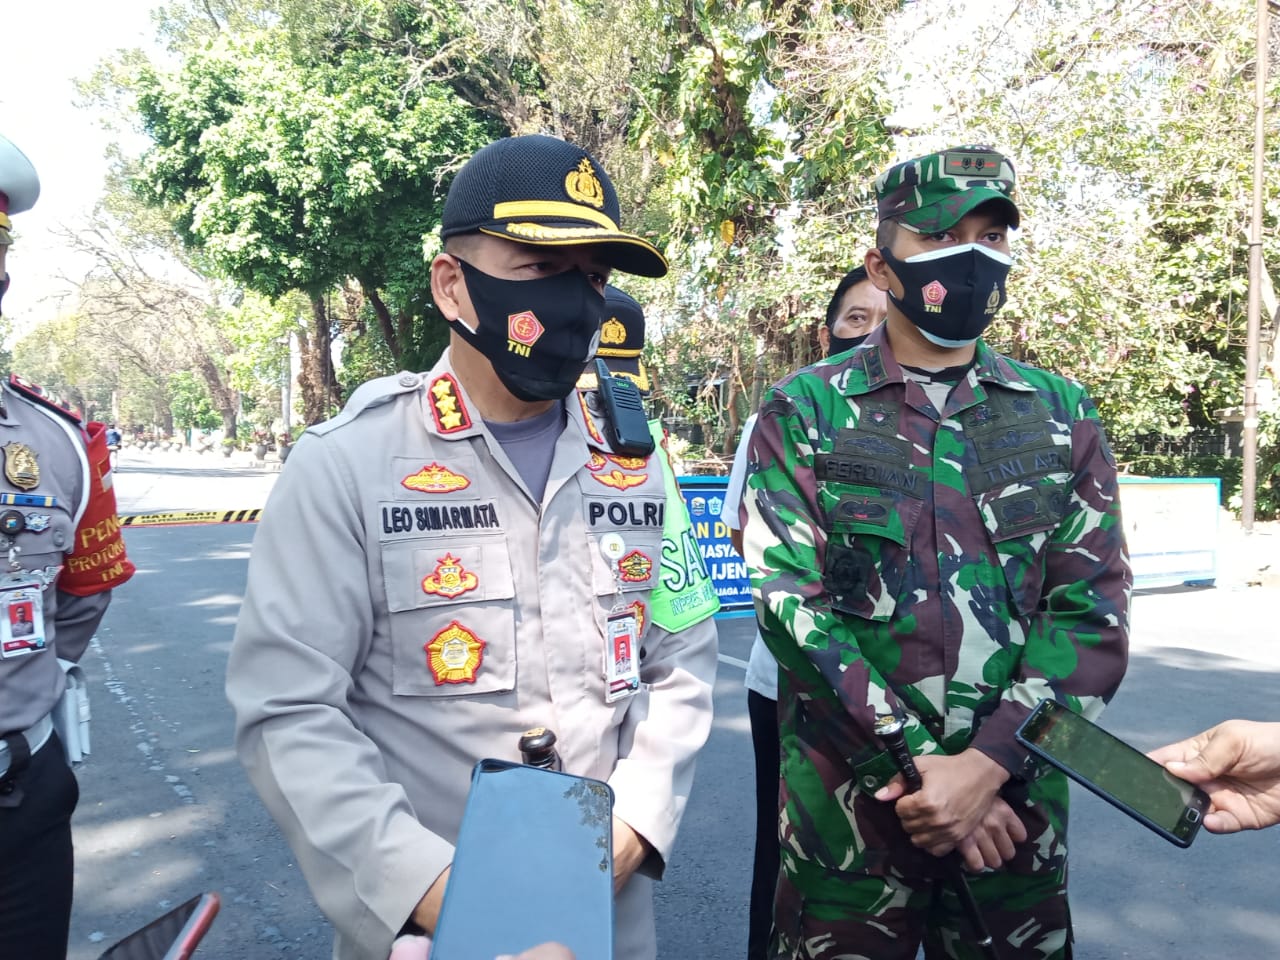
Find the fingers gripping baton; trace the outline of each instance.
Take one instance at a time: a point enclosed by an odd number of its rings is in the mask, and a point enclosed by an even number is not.
[[[948,873],[948,881],[959,899],[974,936],[975,943],[989,960],[999,960],[992,937],[982,917],[980,909],[972,893],[961,861],[954,851],[941,859]],[[879,715],[875,722],[875,732],[895,762],[904,779],[908,793],[917,792],[922,786],[923,781],[905,738],[905,722],[894,714]]]

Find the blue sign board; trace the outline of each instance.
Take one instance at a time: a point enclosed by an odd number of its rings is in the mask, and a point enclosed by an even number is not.
[[[694,535],[722,606],[722,612],[749,611],[753,610],[749,579],[746,564],[733,547],[729,537],[730,531],[720,517],[725,491],[728,481],[726,477],[701,476],[681,476],[677,480],[692,522]]]

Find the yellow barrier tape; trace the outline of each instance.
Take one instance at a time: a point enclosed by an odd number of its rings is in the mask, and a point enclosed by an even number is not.
[[[168,526],[219,523],[250,523],[258,521],[262,512],[260,508],[244,510],[174,512],[120,516],[121,526]]]

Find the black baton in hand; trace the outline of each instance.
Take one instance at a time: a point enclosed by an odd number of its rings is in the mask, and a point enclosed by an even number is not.
[[[941,859],[947,872],[947,879],[958,898],[974,935],[975,943],[989,960],[999,960],[992,937],[985,924],[979,907],[971,891],[962,861],[954,851]],[[922,779],[905,738],[904,721],[893,714],[878,715],[874,727],[876,734],[889,752],[903,776],[908,794],[916,792],[922,787]]]

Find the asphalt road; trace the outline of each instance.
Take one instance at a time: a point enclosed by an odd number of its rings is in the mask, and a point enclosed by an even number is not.
[[[112,942],[185,898],[208,889],[222,893],[224,909],[196,956],[208,960],[329,956],[329,932],[275,827],[247,785],[231,748],[231,714],[221,691],[225,662],[244,582],[252,524],[127,529],[128,550],[139,571],[132,584],[119,592],[84,663],[93,694],[93,757],[78,769],[82,796],[75,820],[77,868],[70,960],[93,960]],[[1280,831],[1234,837],[1201,836],[1188,851],[1175,848],[1082,791],[1073,806],[1072,901],[1079,959],[1280,957]],[[1266,719],[1280,714],[1280,591],[1224,585],[1216,589],[1152,592],[1136,598],[1131,670],[1103,725],[1144,749],[1197,731],[1229,715]],[[702,756],[678,847],[657,894],[660,955],[666,960],[735,960],[743,956],[753,828],[750,743],[741,673],[753,629],[749,618],[721,621],[721,655],[713,733]],[[123,513],[260,507],[274,476],[239,465],[179,456],[140,458],[126,455],[115,478]]]

